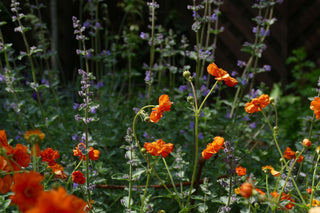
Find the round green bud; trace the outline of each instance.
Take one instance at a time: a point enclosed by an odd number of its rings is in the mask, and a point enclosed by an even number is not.
[[[191,75],[190,72],[191,71],[185,71],[184,70],[183,75],[187,80],[189,80]]]
[[[192,103],[194,102],[194,100],[193,96],[188,96],[187,98],[187,102]]]

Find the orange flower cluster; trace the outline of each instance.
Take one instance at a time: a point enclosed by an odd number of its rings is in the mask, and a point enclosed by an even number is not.
[[[144,147],[148,153],[149,153],[154,156],[158,156],[160,155],[164,158],[165,158],[173,151],[174,145],[171,143],[166,143],[161,139],[160,139],[155,142],[150,142],[152,143],[145,142]]]
[[[208,144],[206,149],[202,151],[202,156],[204,159],[208,159],[212,157],[214,153],[215,155],[220,149],[224,149],[223,144],[224,146],[224,141],[225,141],[223,137],[217,136],[215,137],[213,142]]]
[[[238,166],[235,170],[236,174],[239,176],[244,176],[245,175],[247,170],[245,170],[247,169],[241,166]]]
[[[319,97],[315,97],[313,101],[312,101],[310,105],[310,109],[313,110],[316,116],[316,119],[320,119],[320,99]]]
[[[270,104],[270,99],[268,95],[264,94],[260,96],[260,97],[252,99],[253,100],[249,103],[246,103],[245,106],[245,111],[248,113],[252,114],[256,112],[262,111],[262,107],[263,108]]]
[[[289,203],[284,207],[287,209],[292,209],[293,206],[294,208],[295,204],[294,205],[295,200],[293,199],[292,199],[290,195],[285,193],[282,193],[280,200],[281,201],[285,200],[289,200],[291,202]],[[271,192],[271,196],[275,198],[278,198],[279,196],[279,194],[275,191],[273,192]]]
[[[263,167],[262,166],[262,170],[266,173],[271,173],[272,176],[276,177],[280,176],[280,172],[276,171],[272,166],[267,165]]]
[[[238,81],[234,78],[229,75],[226,71],[220,68],[214,63],[211,64],[207,66],[207,72],[211,75],[215,77],[215,80],[222,81],[224,81],[227,86],[233,87],[237,85],[238,83]]]
[[[68,195],[66,190],[62,187],[60,187],[56,190],[47,191],[43,191],[39,197],[35,206],[26,212],[27,213],[49,213],[56,212],[77,213],[87,213],[87,211],[85,211],[87,203],[83,200],[73,195]]]
[[[296,157],[296,152],[293,151],[293,149],[292,151],[290,147],[287,147],[285,151],[284,152],[284,158],[289,159],[287,160],[295,159]],[[301,163],[304,159],[304,158],[301,154],[297,160],[298,163]]]
[[[249,198],[252,194],[253,189],[254,187],[252,186],[254,185],[249,182],[246,182],[242,184],[240,188],[240,195],[245,198]]]
[[[17,205],[20,211],[24,213],[46,213],[57,212],[80,213],[86,213],[85,209],[87,205],[85,201],[73,195],[68,195],[64,188],[60,187],[56,190],[44,191],[41,183],[44,178],[41,174],[31,171],[32,172],[16,173],[13,177],[14,184],[12,185],[11,190],[14,194],[10,198],[12,202],[10,203]]]
[[[85,178],[83,173],[78,170],[79,171],[74,171],[72,174],[72,180],[74,183],[83,184],[84,184],[86,179]]]
[[[86,158],[86,155],[84,154],[86,151],[86,147],[84,143],[79,143],[75,149],[73,150],[74,156],[79,156],[80,161],[82,158],[85,162]],[[90,146],[88,154],[89,158],[89,159],[94,160],[94,161],[99,159],[100,150],[99,152],[99,150],[95,150],[92,146],[91,148]]]
[[[152,109],[153,110],[150,115],[150,121],[154,123],[158,122],[163,115],[164,111],[170,111],[171,107],[173,103],[169,100],[169,96],[165,94],[164,94],[159,97],[159,106]]]

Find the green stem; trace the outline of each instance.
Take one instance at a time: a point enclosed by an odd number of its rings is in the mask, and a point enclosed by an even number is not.
[[[140,211],[140,213],[143,213],[143,210],[145,199],[147,192],[148,187],[150,178],[150,174],[148,171],[147,175],[147,179],[145,187],[144,194],[142,200]]]
[[[314,191],[315,193],[317,186],[316,188],[314,187],[315,183],[316,174],[318,166],[319,161],[320,159],[320,155],[318,154],[317,160],[315,165],[314,168],[312,182],[312,190],[310,198],[310,206],[312,206],[312,202],[314,195]]]
[[[162,157],[164,163],[166,168],[172,184],[175,192],[175,194],[176,192],[175,197],[177,197],[177,199],[180,209],[182,209],[182,207],[178,193],[176,188],[175,183],[173,179],[169,169],[166,162],[165,158]]]

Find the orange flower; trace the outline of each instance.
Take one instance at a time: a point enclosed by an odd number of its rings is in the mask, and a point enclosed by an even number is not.
[[[42,180],[44,179],[43,176],[36,172],[32,171],[28,173],[27,172],[14,174],[13,178],[14,184],[13,184],[11,189],[14,194],[15,195],[10,196],[11,201],[12,199],[12,204],[16,204],[19,207],[20,211],[24,212],[34,206],[43,190],[43,186],[41,184]]]
[[[84,174],[78,170],[79,171],[74,171],[72,174],[72,180],[74,183],[83,184],[84,184],[86,180],[85,179]]]
[[[315,97],[313,101],[312,101],[310,105],[310,109],[313,110],[316,116],[316,119],[320,119],[320,99],[319,97]]]
[[[280,201],[287,200],[288,200],[292,203],[288,203],[285,207],[286,209],[290,209],[294,206],[296,205],[291,202],[295,202],[295,200],[293,200],[289,194],[283,193],[282,194],[280,200]],[[275,191],[273,192],[271,192],[271,196],[274,198],[278,198],[279,196],[279,194]]]
[[[87,204],[85,201],[73,195],[68,195],[66,190],[62,187],[60,187],[56,190],[46,191],[42,192],[35,206],[26,212],[27,213],[50,213],[54,212],[56,213],[60,212],[71,213],[86,213],[85,208]]]
[[[240,190],[241,192],[240,187],[236,187],[238,188],[234,189],[235,194],[240,194]]]
[[[15,148],[10,152],[12,153],[8,153],[8,155],[12,155],[12,159],[15,161],[11,161],[10,159],[10,164],[14,171],[18,171],[22,168],[20,167],[27,167],[31,161],[30,154],[28,154],[28,148],[25,146],[21,144],[17,144]]]
[[[235,170],[236,174],[239,176],[244,176],[246,173],[246,168],[244,168],[240,166],[238,166]]]
[[[290,147],[287,147],[285,151],[284,152],[284,158],[289,159],[287,160],[296,159],[296,153],[293,151],[292,151]],[[301,163],[304,159],[305,158],[301,155],[300,155],[297,161],[299,163]]]
[[[79,143],[75,149],[73,150],[74,156],[79,156],[80,160],[83,159],[84,161],[86,160],[86,156],[84,155],[83,155],[82,151],[83,153],[86,149],[86,147],[84,143]]]
[[[171,105],[174,103],[169,100],[169,96],[165,94],[164,94],[159,97],[159,106],[152,109],[153,110],[150,115],[150,121],[154,123],[158,122],[163,115],[164,111],[170,111],[171,107]]]
[[[2,148],[2,147],[6,149],[8,153],[9,152],[12,151],[13,147],[8,144],[7,137],[5,130],[0,130],[0,148]]]
[[[30,142],[37,142],[37,143],[44,139],[45,137],[45,135],[41,130],[37,129],[33,129],[35,130],[31,130],[27,131],[24,135],[24,138]]]
[[[63,166],[57,163],[52,166],[50,166],[48,167],[52,169],[52,173],[56,175],[55,176],[56,178],[65,179],[67,178],[67,176],[64,172],[64,170]]]
[[[12,179],[11,175],[7,175],[1,178],[0,176],[0,193],[4,194],[10,191],[10,190],[12,183]]]
[[[246,182],[242,184],[240,188],[240,195],[243,197],[248,198],[252,195],[253,185],[251,183],[247,182]]]
[[[89,154],[88,152],[89,158],[89,159],[94,160],[94,161],[99,159],[99,157],[100,151],[98,150],[96,150],[92,147],[89,148]]]
[[[208,159],[212,157],[214,153],[215,155],[220,149],[224,149],[223,144],[224,146],[224,138],[219,136],[217,136],[215,137],[213,142],[208,144],[206,149],[202,151],[202,156],[204,159]]]
[[[59,158],[59,154],[57,150],[53,150],[52,148],[47,148],[41,152],[42,163],[43,162],[48,162],[49,167],[50,166],[54,166],[56,163],[55,159],[58,159]]]
[[[218,67],[215,63],[210,63],[212,64],[208,65],[207,70],[209,74],[215,77],[215,80],[220,81],[224,81],[226,85],[232,87],[237,85],[238,81],[234,78],[229,75],[226,71]]]
[[[272,176],[276,177],[280,176],[280,172],[276,171],[272,166],[267,165],[267,166],[262,167],[262,170],[266,173],[271,173]]]
[[[167,144],[161,139],[160,139],[155,142],[150,143],[146,142],[145,141],[144,147],[148,153],[149,153],[154,156],[158,156],[160,155],[164,158],[165,158],[173,151],[174,145],[171,143],[167,143]]]
[[[310,147],[312,144],[312,143],[309,139],[305,138],[303,141],[303,145],[306,147]]]
[[[291,160],[289,159],[294,159],[296,156],[294,151],[292,151],[290,147],[287,147],[285,151],[284,152],[284,158],[288,159]]]
[[[4,171],[9,171],[10,170],[8,164],[7,159],[2,156],[0,156],[0,172],[1,170]]]
[[[312,187],[311,189],[310,187],[306,190],[308,194],[311,194],[312,192]]]
[[[265,108],[270,103],[270,99],[268,95],[264,94],[260,96],[260,97],[252,99],[253,100],[249,103],[246,103],[245,106],[245,110],[246,112],[251,114],[257,112],[262,111],[262,108]]]
[[[256,191],[262,195],[263,195],[267,194],[263,191],[257,188],[255,188]]]

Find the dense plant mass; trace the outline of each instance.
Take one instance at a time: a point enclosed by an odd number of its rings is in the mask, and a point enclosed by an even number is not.
[[[303,92],[300,84],[293,82],[282,91],[277,83],[270,89],[262,82],[255,81],[255,76],[271,70],[271,66],[262,64],[261,59],[266,48],[265,42],[275,21],[274,8],[282,0],[257,0],[251,2],[258,15],[252,19],[255,26],[252,32],[255,39],[244,43],[242,50],[248,53],[248,61],[237,61],[239,71],[226,71],[215,58],[218,35],[224,31],[220,21],[222,0],[191,1],[187,9],[192,12],[193,24],[189,26],[196,40],[190,40],[184,35],[157,23],[157,9],[161,6],[154,0],[147,2],[139,0],[121,2],[125,15],[117,33],[112,31],[112,21],[108,17],[108,1],[100,0],[80,1],[80,17],[73,16],[71,21],[77,48],[74,54],[80,59],[73,80],[62,81],[56,50],[50,41],[50,32],[41,15],[49,5],[31,1],[26,3],[12,0],[10,5],[0,4],[0,9],[7,11],[5,20],[0,20],[0,189],[0,212],[46,213],[121,212],[320,212],[320,187],[319,170],[320,150],[319,139],[320,99],[319,94],[320,80],[316,81],[320,72],[312,62],[306,60],[303,49],[296,50],[286,63],[292,65],[296,82],[303,75],[310,83],[307,90]],[[18,48],[2,30],[9,25],[16,26],[11,30],[21,37],[22,51]],[[145,9],[149,10],[146,31],[141,31],[137,19],[142,17]],[[306,67],[314,70],[306,76],[300,69]],[[285,92],[296,90],[293,96]],[[147,61],[137,64],[144,57]]]

